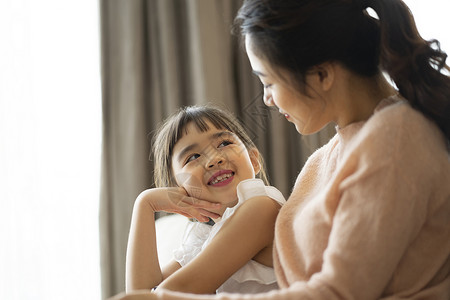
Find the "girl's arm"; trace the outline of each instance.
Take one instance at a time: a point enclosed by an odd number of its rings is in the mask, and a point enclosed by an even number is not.
[[[177,291],[201,294],[212,293],[237,271],[260,252],[267,247],[271,247],[273,241],[275,220],[280,208],[279,204],[267,196],[258,196],[245,201],[228,220],[207,247],[194,259],[188,264],[177,271],[160,284],[159,288]]]
[[[167,188],[156,188],[147,190],[141,193],[136,200],[133,211],[127,250],[126,265],[126,291],[141,289],[151,289],[156,286],[172,273],[179,269],[180,265],[176,262],[172,262],[165,268],[161,270],[158,259],[157,251],[154,213],[157,211],[175,212],[189,217],[193,217],[203,221],[208,220],[207,216],[212,217],[217,217],[217,215],[200,208],[217,208],[217,204],[213,204],[205,201],[198,200],[188,197],[183,189],[177,188],[165,189]]]

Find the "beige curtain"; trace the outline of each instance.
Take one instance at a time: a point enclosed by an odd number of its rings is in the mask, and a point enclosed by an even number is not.
[[[255,142],[265,157],[271,182],[287,196],[307,156],[330,137],[332,130],[326,130],[317,135],[301,139],[293,126],[289,124],[276,112],[272,112],[263,105],[261,98],[261,85],[252,74],[246,55],[236,36],[230,34],[231,24],[241,0],[100,0],[103,110],[103,134],[100,217],[102,294],[105,298],[124,290],[125,260],[127,239],[133,204],[136,197],[142,190],[153,186],[152,163],[149,159],[151,134],[162,120],[182,106],[195,104],[214,103],[234,112],[248,128]]]

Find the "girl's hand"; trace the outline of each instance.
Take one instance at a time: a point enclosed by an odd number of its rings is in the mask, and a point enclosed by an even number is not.
[[[172,187],[170,188],[159,188],[149,189],[141,193],[138,197],[137,201],[142,201],[148,203],[154,212],[161,211],[180,214],[189,218],[194,218],[201,222],[207,222],[211,218],[217,218],[221,216],[211,211],[212,210],[216,210],[221,207],[221,204],[198,199],[188,195],[185,189],[178,187]]]

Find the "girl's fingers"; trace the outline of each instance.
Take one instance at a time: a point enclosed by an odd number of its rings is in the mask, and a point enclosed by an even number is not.
[[[191,218],[195,218],[196,219],[200,222],[208,222],[209,220],[210,219],[206,216],[202,215],[199,211],[195,210],[194,209],[191,213]]]
[[[189,214],[182,211],[174,211],[174,213],[179,214],[183,216],[188,218],[192,218],[193,217]]]
[[[189,211],[189,212],[178,210],[173,212],[182,215],[188,218],[192,218],[196,219],[200,222],[208,222],[209,220],[209,218],[208,217],[203,215],[199,212],[194,209],[190,210]]]
[[[209,218],[216,219],[222,217],[218,214],[204,209],[198,209],[198,211],[200,214]]]
[[[212,209],[216,209],[221,207],[221,204],[204,200],[202,200],[192,197],[185,197],[181,200],[184,202],[191,205],[192,206],[198,208]]]
[[[184,205],[188,205],[187,210],[191,213],[193,218],[195,218],[199,221],[201,222],[205,222],[209,221],[209,217],[215,219],[220,217],[220,215],[209,210],[221,208],[219,207],[223,206],[219,203],[215,203],[190,197],[184,197],[190,199],[183,199]]]

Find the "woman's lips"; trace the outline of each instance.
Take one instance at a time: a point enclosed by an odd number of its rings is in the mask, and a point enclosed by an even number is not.
[[[217,187],[224,186],[230,183],[234,178],[234,172],[230,170],[221,170],[217,172],[208,180],[208,185],[214,186]]]

